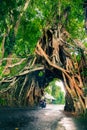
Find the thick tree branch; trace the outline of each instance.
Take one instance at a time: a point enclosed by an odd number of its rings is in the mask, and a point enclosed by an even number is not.
[[[30,69],[23,72],[16,76],[22,76],[35,71],[43,70],[44,68],[44,66],[36,67],[34,65],[34,68],[28,68]]]
[[[46,60],[49,64],[50,65],[55,68],[57,68],[57,69],[62,71],[68,78],[69,79],[71,80],[71,77],[67,74],[67,70],[64,69],[57,65],[52,63],[48,57],[48,55],[44,52],[39,43],[38,41],[37,47],[40,54],[41,52],[41,54]]]

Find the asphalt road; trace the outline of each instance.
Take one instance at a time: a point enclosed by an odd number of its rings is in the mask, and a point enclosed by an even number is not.
[[[44,109],[40,108],[35,109],[25,108],[6,108],[0,109],[0,130],[87,130],[87,127],[84,127],[84,129],[79,129],[78,125],[77,125],[78,123],[74,121],[73,117],[70,115],[66,116],[68,115],[64,114],[63,109],[64,106],[60,105],[46,105],[48,106]]]

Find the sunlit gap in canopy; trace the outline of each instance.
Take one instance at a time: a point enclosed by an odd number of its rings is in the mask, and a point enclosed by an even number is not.
[[[65,91],[64,86],[62,81],[58,79],[54,79],[48,84],[50,85],[46,86],[45,91],[45,97],[47,101],[48,104],[51,104],[62,105],[60,104],[64,105],[65,103]]]

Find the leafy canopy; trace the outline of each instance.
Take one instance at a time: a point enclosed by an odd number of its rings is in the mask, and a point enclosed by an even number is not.
[[[83,0],[76,1],[68,0],[53,0],[55,1],[49,0],[42,0],[44,1],[38,0],[30,0],[28,7],[24,13],[23,11],[23,7],[24,7],[26,1],[24,0],[11,0],[10,2],[7,0],[3,0],[5,1],[1,1],[0,18],[0,30],[1,34],[0,39],[0,46],[2,49],[2,43],[5,32],[7,35],[5,41],[5,52],[6,56],[10,53],[16,53],[16,55],[22,57],[26,57],[29,53],[33,53],[35,47],[38,40],[41,36],[44,28],[48,28],[52,27],[56,24],[61,23],[71,35],[74,38],[78,38],[82,40],[85,38],[86,38],[86,36],[84,28],[84,17]],[[18,32],[16,36],[15,35],[14,29],[17,21],[18,20],[20,15],[23,12],[23,16],[21,18],[20,23],[18,28]],[[67,17],[67,21],[65,18],[66,16],[64,15],[65,11],[66,11],[68,15]],[[0,58],[2,54],[2,51],[0,48]],[[61,15],[61,20],[60,18]]]

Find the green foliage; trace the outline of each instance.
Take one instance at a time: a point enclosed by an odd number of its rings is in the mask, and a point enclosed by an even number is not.
[[[0,80],[3,76],[3,74],[2,73],[4,69],[4,66],[0,66]]]
[[[52,89],[51,86],[48,85],[45,89],[46,92],[50,94],[52,93]]]
[[[14,30],[11,30],[9,34],[6,38],[5,43],[6,44],[5,49],[5,55],[8,56],[12,51],[14,47],[15,43],[15,41]]]
[[[30,53],[31,55],[33,53],[37,42],[41,35],[41,33],[39,29],[40,25],[39,25],[38,21],[34,21],[31,23],[32,22],[25,23],[25,21],[22,21],[21,26],[19,29],[19,31],[17,35],[15,48],[15,52],[18,56],[25,57]]]
[[[6,99],[2,98],[0,98],[0,106],[5,106],[7,103]]]
[[[39,73],[40,78],[41,77],[45,74],[41,71]]]
[[[53,103],[58,104],[64,104],[65,100],[64,93],[61,89],[61,85],[60,87],[56,85],[55,81],[56,83],[56,80],[55,80],[51,82],[50,83],[46,88],[45,91],[51,95],[56,99]]]
[[[82,38],[86,35],[84,27],[84,13],[83,4],[83,0],[75,1],[77,0],[71,2],[70,0],[68,3],[67,3],[70,8],[70,11],[68,19],[68,24],[66,26],[67,29],[74,39],[75,38],[84,39]]]
[[[87,49],[87,40],[84,44]]]
[[[82,72],[81,73],[82,76],[87,77],[87,67],[84,67]]]
[[[26,57],[29,53],[33,53],[34,51],[34,49],[39,38],[41,37],[43,29],[46,28],[53,27],[55,23],[58,24],[59,22],[69,31],[71,35],[75,38],[80,37],[78,38],[82,39],[85,37],[84,22],[84,16],[83,1],[81,0],[77,1],[65,0],[58,1],[60,0],[54,0],[54,2],[51,0],[42,0],[44,1],[38,0],[31,0],[27,9],[23,14],[23,15],[20,21],[19,28],[18,32],[16,36],[14,36],[14,28],[19,17],[19,16],[23,10],[22,10],[26,1],[22,0],[11,0],[10,2],[7,0],[3,0],[5,1],[1,1],[0,18],[0,35],[1,33],[0,40],[0,45],[2,42],[4,33],[7,33],[7,36],[5,42],[5,56],[12,52],[17,53],[15,54],[21,57]],[[68,15],[67,22],[66,22],[64,13],[66,12],[67,10]],[[11,28],[10,32],[8,32],[8,29]],[[59,15],[61,15],[61,19],[59,19]]]

